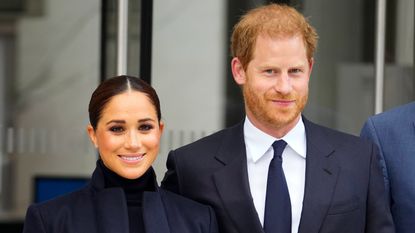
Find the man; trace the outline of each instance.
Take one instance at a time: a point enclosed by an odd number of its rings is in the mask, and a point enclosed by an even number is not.
[[[394,220],[397,233],[413,233],[415,230],[415,225],[414,221],[415,217],[415,101],[380,114],[370,117],[363,126],[361,133],[361,137],[366,138],[374,142],[379,147],[381,156],[384,160],[384,167],[385,183],[388,191],[392,214]]]
[[[374,145],[365,143],[361,139],[319,126],[309,121],[301,115],[308,98],[308,84],[313,64],[313,55],[317,41],[317,34],[300,13],[288,6],[272,4],[252,10],[242,17],[234,28],[231,44],[233,58],[231,64],[234,80],[241,86],[245,103],[246,119],[239,124],[211,135],[191,144],[170,152],[167,163],[168,170],[162,183],[163,187],[203,203],[211,205],[216,211],[221,232],[226,233],[289,232],[312,233],[344,232],[351,233],[369,232],[374,233],[394,232],[390,212],[386,203],[383,181]]]

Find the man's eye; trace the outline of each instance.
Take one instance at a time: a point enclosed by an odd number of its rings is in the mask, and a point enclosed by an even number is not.
[[[265,73],[270,75],[275,73],[274,70],[270,69],[268,69],[264,71]]]
[[[298,68],[294,69],[292,69],[291,68],[290,73],[298,73],[302,72],[302,70]]]
[[[154,128],[153,127],[153,126],[149,124],[142,124],[144,125],[140,125],[139,128],[140,131],[148,131]]]
[[[112,126],[114,127],[110,127],[110,131],[113,132],[118,132],[116,133],[120,132],[123,132],[124,131],[123,127],[117,126]]]

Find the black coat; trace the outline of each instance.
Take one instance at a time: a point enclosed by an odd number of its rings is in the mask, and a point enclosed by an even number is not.
[[[101,170],[98,166],[94,172],[91,181],[85,188],[67,195],[39,204],[34,204],[29,207],[27,213],[23,233],[125,233],[129,233],[129,222],[126,198],[124,192],[121,188],[104,188],[105,181]],[[217,233],[217,225],[215,215],[211,208],[170,192],[161,189],[157,187],[155,192],[144,192],[142,204],[144,226],[147,233]]]
[[[305,186],[302,212],[298,233],[390,233],[394,232],[393,224],[390,212],[386,202],[384,185],[379,163],[379,157],[375,146],[356,137],[335,131],[309,122],[303,117],[305,127],[307,143]],[[250,192],[247,169],[246,152],[243,130],[243,122],[233,127],[221,131],[191,144],[170,152],[167,164],[168,170],[162,183],[162,187],[198,201],[213,206],[217,216],[220,232],[225,233],[259,233],[263,232]]]

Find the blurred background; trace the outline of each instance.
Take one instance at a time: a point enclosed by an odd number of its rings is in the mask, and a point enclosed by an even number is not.
[[[306,15],[321,36],[315,57],[315,64],[310,83],[310,96],[308,105],[304,113],[307,118],[323,125],[357,135],[368,116],[415,100],[415,80],[413,68],[414,42],[414,0],[330,0],[255,1],[251,0],[72,0],[0,0],[0,233],[21,232],[25,211],[30,203],[41,201],[84,184],[94,169],[97,155],[86,134],[88,120],[87,107],[91,93],[103,79],[122,73],[141,77],[153,85],[161,98],[162,117],[166,125],[159,156],[154,166],[160,181],[164,175],[166,158],[169,150],[191,142],[215,131],[241,121],[244,116],[241,94],[230,73],[229,37],[234,24],[245,11],[270,1],[290,4]],[[379,74],[383,81],[383,87],[376,89],[376,78]],[[120,45],[126,51],[120,56]],[[379,18],[382,9],[385,14]],[[383,40],[380,47],[375,45]]]

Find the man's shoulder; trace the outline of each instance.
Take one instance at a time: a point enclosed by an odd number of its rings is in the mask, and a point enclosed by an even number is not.
[[[167,205],[172,206],[181,210],[182,212],[184,209],[203,213],[208,213],[209,209],[210,208],[206,205],[183,196],[169,191],[164,189],[160,189],[159,191],[162,199]]]
[[[354,135],[335,129],[312,122],[308,120],[305,121],[305,123],[306,133],[307,131],[311,131],[314,133],[322,134],[330,138],[332,137],[337,138],[347,138],[351,140],[360,140],[360,138]]]
[[[309,137],[318,138],[320,140],[324,140],[331,143],[334,146],[346,145],[357,146],[361,146],[365,145],[369,147],[370,143],[357,136],[344,132],[311,122],[312,121],[305,120],[306,133],[307,135],[307,140],[314,140]]]
[[[175,228],[182,224],[186,225],[186,227],[192,232],[200,232],[200,228],[206,227],[207,228],[213,227],[217,224],[212,225],[212,222],[215,222],[215,215],[213,209],[209,206],[195,201],[167,190],[160,189],[159,192],[164,205],[165,210],[167,214],[167,218],[175,220],[178,219],[182,222],[177,226]]]
[[[407,104],[393,108],[384,112],[378,114],[371,117],[369,118],[374,122],[383,124],[387,122],[393,122],[394,124],[407,120],[412,121],[414,120],[415,108],[415,102],[412,102]]]

